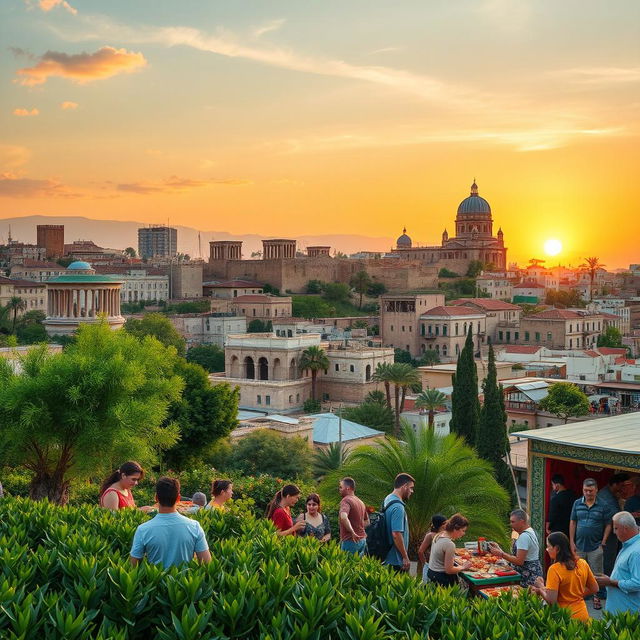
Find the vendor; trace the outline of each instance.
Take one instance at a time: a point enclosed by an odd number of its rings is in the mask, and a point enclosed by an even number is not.
[[[493,554],[506,560],[513,565],[514,569],[522,575],[522,586],[533,586],[537,578],[543,576],[542,566],[539,557],[540,549],[538,540],[534,530],[530,526],[527,513],[523,510],[517,509],[510,513],[510,525],[513,531],[517,533],[518,537],[514,542],[512,548],[512,554],[507,554],[495,543],[491,543],[490,549]]]

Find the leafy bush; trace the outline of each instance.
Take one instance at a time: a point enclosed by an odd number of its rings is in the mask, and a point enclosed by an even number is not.
[[[308,398],[303,405],[303,411],[310,414],[319,413],[321,410],[321,402],[312,398]]]
[[[257,429],[233,445],[232,451],[227,462],[228,469],[251,475],[262,474],[293,478],[297,477],[309,478],[311,474],[312,456],[307,440],[298,436],[287,438],[267,429]]]
[[[258,318],[251,320],[247,326],[246,333],[262,333],[271,332],[273,329],[271,321],[264,321]]]
[[[439,279],[440,278],[455,278],[459,277],[459,274],[448,269],[444,267],[442,268],[441,268],[438,274]]]
[[[427,638],[434,640],[458,640],[496,638],[563,640],[632,640],[638,617],[629,613],[593,621],[589,626],[570,619],[568,610],[556,606],[542,607],[539,599],[527,593],[515,598],[504,596],[490,600],[462,598],[459,591],[424,586],[410,576],[392,573],[373,558],[361,558],[341,552],[335,543],[323,544],[312,538],[283,539],[276,536],[272,525],[241,512],[202,512],[193,517],[201,522],[214,553],[210,564],[202,566],[194,564],[165,570],[144,562],[134,569],[127,561],[134,529],[149,517],[138,511],[108,512],[95,508],[65,508],[19,499],[6,499],[0,503],[0,535],[3,540],[3,577],[0,586],[0,637],[27,640],[175,640],[227,638],[272,639],[401,640]]]
[[[224,350],[214,344],[204,344],[192,347],[187,351],[186,358],[188,362],[197,363],[209,372],[223,372],[225,367],[224,358]]]

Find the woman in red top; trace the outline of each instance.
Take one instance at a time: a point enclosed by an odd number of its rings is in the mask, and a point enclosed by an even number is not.
[[[296,535],[297,531],[303,529],[307,524],[303,521],[294,523],[291,515],[290,508],[296,503],[300,496],[300,489],[295,485],[290,484],[285,486],[277,492],[267,508],[266,517],[272,521],[275,525],[279,536]]]
[[[134,461],[128,461],[123,464],[107,478],[105,480],[102,485],[100,495],[100,506],[112,510],[116,511],[123,508],[134,507],[135,509],[136,505],[131,490],[144,476],[144,471],[140,464]]]

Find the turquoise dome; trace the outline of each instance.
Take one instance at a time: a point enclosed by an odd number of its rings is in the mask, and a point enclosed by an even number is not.
[[[489,203],[483,198],[478,195],[478,188],[475,180],[471,187],[471,191],[470,196],[464,199],[460,204],[457,211],[458,214],[473,214],[477,213],[482,214],[491,214],[491,209]]]
[[[69,270],[92,270],[92,268],[90,264],[84,261],[74,261],[66,268]]]

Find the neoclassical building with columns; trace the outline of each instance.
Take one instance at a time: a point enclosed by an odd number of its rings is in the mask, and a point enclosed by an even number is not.
[[[81,324],[96,323],[103,317],[112,329],[122,328],[124,321],[120,311],[120,292],[122,281],[109,276],[97,275],[91,265],[81,260],[69,265],[66,273],[46,282],[47,290],[47,316],[44,323],[48,335],[68,335],[74,333]]]

